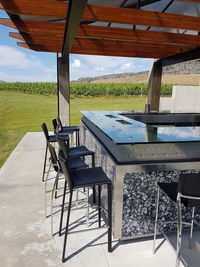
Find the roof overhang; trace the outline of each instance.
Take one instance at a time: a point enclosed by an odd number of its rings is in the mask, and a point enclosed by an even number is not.
[[[171,63],[174,56],[181,59],[181,55],[189,55],[191,50],[193,60],[195,51],[198,59],[200,39],[200,19],[197,12],[200,11],[200,0],[184,0],[174,1],[144,0],[139,1],[135,0],[111,1],[99,0],[87,2],[87,0],[74,1],[38,0],[1,0],[0,8],[6,11],[11,19],[0,19],[0,24],[10,27],[19,32],[11,32],[10,36],[19,40],[18,45],[27,48],[37,51],[50,52],[115,56],[132,57],[155,58],[161,59],[166,58],[171,59]]]

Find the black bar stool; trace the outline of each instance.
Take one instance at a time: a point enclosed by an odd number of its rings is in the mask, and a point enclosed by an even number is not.
[[[69,160],[70,159],[74,160],[73,159],[78,157],[91,156],[92,158],[92,167],[96,166],[95,165],[94,152],[89,150],[84,146],[75,147],[73,148],[69,148],[62,138],[59,137],[57,138],[58,144],[63,153],[65,158]],[[61,213],[60,226],[59,231],[59,235],[61,235],[63,218],[64,208],[65,198],[65,194],[63,194],[63,207]],[[96,194],[95,185],[93,188],[93,203],[96,203]],[[64,187],[65,187],[64,191],[65,193],[67,184],[66,182]]]
[[[80,146],[79,132],[80,128],[77,126],[63,126],[61,121],[59,117],[57,118],[57,122],[55,118],[52,122],[54,126],[54,130],[56,126],[57,131],[63,133],[67,133],[71,135],[71,139],[72,139],[74,132],[75,134],[75,140],[76,146]]]
[[[200,227],[199,223],[195,222],[194,219],[195,207],[200,207],[200,174],[194,173],[189,174],[180,174],[178,183],[173,182],[171,183],[157,183],[157,199],[156,210],[155,227],[154,236],[153,249],[153,253],[155,253],[155,246],[157,230],[158,222],[159,197],[160,193],[160,188],[169,198],[169,199],[175,203],[177,207],[177,237],[176,260],[176,267],[180,267],[180,252],[181,246],[182,228],[182,224],[190,225],[190,240],[189,245],[191,248],[191,244],[193,229],[193,224],[196,223]],[[186,207],[192,207],[191,223],[185,222],[182,221],[181,204],[182,204]]]
[[[61,175],[63,176],[63,172],[60,165],[55,149],[50,143],[48,143],[48,147],[50,154],[50,167],[52,167],[56,173],[56,174],[52,190],[48,191],[47,190],[48,175],[47,178],[46,180],[45,178],[45,215],[47,218],[47,206],[46,193],[51,192],[52,192],[51,197],[51,232],[53,236],[53,204],[54,194],[56,194],[58,190],[58,182],[60,178],[60,174]],[[70,170],[74,170],[80,168],[86,168],[89,166],[83,162],[80,158],[76,158],[72,159],[69,158],[67,161]],[[50,170],[50,168],[49,167],[49,172]]]
[[[86,188],[90,187],[97,186],[100,188],[101,185],[107,185],[108,193],[108,211],[107,209],[108,215],[108,252],[112,252],[112,185],[110,180],[103,171],[101,167],[88,168],[88,169],[74,171],[70,171],[68,167],[67,161],[62,150],[61,150],[59,154],[59,160],[67,183],[69,188],[69,198],[68,211],[66,223],[64,242],[63,249],[62,258],[62,262],[65,262],[66,260],[65,256],[67,240],[69,223],[70,217],[71,206],[73,193],[73,190],[77,188],[82,188],[80,187]],[[101,217],[100,210],[101,210],[100,201],[98,202],[99,220],[99,228],[100,226],[100,221]],[[100,193],[99,196],[100,198]]]
[[[55,179],[55,187],[54,191],[58,190],[57,189],[59,179],[59,175],[63,173],[59,163],[57,155],[54,147],[49,143],[48,144],[48,149],[50,154],[49,163],[50,161],[49,169],[47,173],[47,177],[45,180],[45,191],[46,193],[47,181],[48,183],[48,178],[51,168],[53,168],[56,173],[56,176],[49,179]],[[68,161],[68,165],[70,170],[80,168],[86,168],[89,166],[80,159],[82,158],[78,158],[78,157],[73,159],[69,158]],[[46,196],[45,199],[45,214],[47,214],[46,209]]]
[[[48,130],[46,124],[47,123],[42,123],[41,127],[44,133],[44,134],[46,141],[45,155],[44,162],[43,171],[42,178],[42,182],[44,182],[44,178],[46,170],[47,154],[48,147],[48,143],[56,143],[57,141],[57,136],[55,135],[49,135]],[[67,135],[63,135],[59,137],[64,140],[64,141],[68,143],[69,141],[69,136]]]

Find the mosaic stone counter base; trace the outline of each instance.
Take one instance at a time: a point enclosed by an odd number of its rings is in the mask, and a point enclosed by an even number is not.
[[[117,239],[126,239],[138,237],[151,234],[154,232],[154,224],[156,208],[156,188],[157,182],[166,182],[177,181],[180,171],[176,170],[182,170],[181,172],[200,172],[197,168],[199,168],[200,164],[197,162],[195,166],[190,163],[186,165],[185,164],[173,166],[155,165],[153,169],[142,169],[140,165],[129,164],[127,165],[118,165],[105,147],[89,129],[82,123],[80,134],[81,144],[86,146],[91,150],[95,152],[95,165],[102,167],[104,171],[112,182],[113,186],[113,236]],[[160,199],[160,215],[163,220],[176,220],[176,208],[167,197],[161,194]],[[107,203],[107,187],[102,188],[102,202]],[[189,209],[183,212],[187,218],[191,218],[191,210]],[[85,160],[91,167],[91,157],[86,157]],[[165,230],[176,229],[168,225],[166,225]]]
[[[122,237],[128,237],[141,235],[150,234],[154,232],[154,223],[156,211],[156,207],[157,191],[156,186],[157,182],[177,182],[180,173],[195,173],[200,172],[200,170],[188,170],[184,171],[163,171],[147,173],[125,173],[124,183],[123,208],[122,235]],[[162,229],[165,231],[171,231],[176,229],[176,224],[166,224],[163,222],[167,221],[176,220],[176,207],[162,191],[160,191],[159,214],[159,220],[162,221]],[[185,208],[183,205],[182,209],[182,213],[183,221],[190,222],[191,218],[191,208]],[[195,217],[198,221],[199,217],[199,213],[197,209]]]

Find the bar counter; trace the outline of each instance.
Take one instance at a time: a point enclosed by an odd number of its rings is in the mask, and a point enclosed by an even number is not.
[[[199,172],[200,168],[200,114],[168,113],[150,113],[146,114],[141,112],[127,111],[82,111],[83,117],[81,121],[81,143],[85,145],[90,149],[95,151],[96,156],[95,160],[96,166],[101,166],[113,183],[113,230],[114,238],[121,239],[137,238],[152,235],[154,226],[156,195],[156,186],[157,182],[166,182],[177,181],[180,172]],[[176,218],[176,211],[174,206],[163,194],[161,197],[161,209],[166,221]],[[185,209],[183,213],[186,219],[191,216],[190,211]],[[166,230],[173,230],[175,226],[165,225]]]

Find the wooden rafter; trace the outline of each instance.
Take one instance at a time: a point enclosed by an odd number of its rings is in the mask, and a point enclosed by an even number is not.
[[[1,3],[3,7],[7,12],[18,15],[27,15],[34,16],[53,17],[66,19],[67,11],[68,4],[59,1],[43,0],[42,1],[38,0],[31,1],[23,0],[15,0],[9,1],[5,0],[1,0]]]
[[[106,39],[112,39],[132,41],[138,41],[145,42],[174,44],[187,45],[191,45],[196,46],[200,45],[200,36],[196,35],[191,35],[170,33],[153,31],[135,30],[116,28],[97,26],[85,25],[81,25],[78,30],[77,35],[79,37],[95,38]],[[41,37],[45,37],[47,34],[52,37],[58,35],[63,36],[64,28],[64,23],[52,22],[25,21],[21,22],[19,19],[16,23],[18,28],[21,32],[30,33],[35,33],[30,35],[31,38]],[[0,24],[2,24],[13,28],[17,28],[16,27],[11,20],[7,19],[0,19]]]
[[[4,25],[5,26],[17,29],[20,31],[27,33],[34,33],[54,35],[64,35],[65,24],[64,23],[54,22],[36,21],[22,20],[15,18],[15,24],[9,19],[0,19],[0,24]]]
[[[110,56],[129,57],[136,57],[155,58],[159,58],[165,56],[169,56],[171,55],[168,51],[164,53],[162,52],[157,51],[153,53],[154,52],[138,51],[128,51],[113,49],[111,48],[107,50],[105,49],[101,49],[101,48],[90,50],[92,49],[83,48],[73,47],[71,53],[74,54],[81,54],[100,55]],[[28,44],[24,42],[18,42],[17,45],[26,48],[42,52],[54,52],[58,53],[61,52],[61,47],[54,45],[49,44],[43,45]]]
[[[127,51],[142,50],[148,52],[154,52],[158,50],[164,53],[166,52],[166,46],[162,44],[143,43],[122,41],[114,40],[107,40],[93,39],[89,38],[89,39],[78,37],[80,38],[75,38],[74,42],[73,43],[73,48],[77,47],[80,48],[94,49],[95,50],[99,48],[103,50],[112,48]],[[26,34],[11,33],[10,36],[16,38],[20,40],[25,41],[29,44],[44,45],[48,43],[56,46],[61,47],[63,42],[63,38],[58,36],[56,37],[58,38],[53,37],[52,40],[49,36],[43,37],[37,37],[35,38],[30,36]],[[182,52],[190,50],[196,47],[186,46],[182,47],[178,45],[168,45],[168,47],[167,51],[168,51],[172,54],[176,54]]]
[[[11,28],[17,29],[16,25],[11,21],[13,20],[2,18],[0,20],[0,24]]]
[[[181,15],[173,14],[169,14],[144,10],[138,10],[125,8],[91,5],[87,5],[84,12],[82,19],[88,21],[97,21],[117,23],[139,25],[173,28],[200,31],[200,18],[196,17]],[[62,19],[66,17],[66,12],[68,4],[64,2],[55,1],[47,0],[40,1],[40,0],[31,1],[21,0],[12,0],[12,2],[5,0],[1,0],[2,4],[7,11],[11,13],[36,16],[55,17]]]
[[[200,44],[200,36],[196,35],[191,35],[153,31],[135,30],[119,28],[97,26],[81,24],[78,30],[72,46],[71,53],[77,53],[90,54],[128,56],[163,58],[168,58],[197,48]],[[64,36],[65,23],[51,21],[52,18],[65,19],[68,8],[68,3],[60,1],[46,0],[34,0],[29,1],[23,0],[15,0],[9,1],[5,0],[1,0],[1,3],[13,20],[4,19],[0,19],[0,24],[19,30],[21,34],[11,33],[10,36],[26,42],[29,48],[39,51],[57,52],[61,52]],[[92,5],[87,5],[81,19],[85,21],[99,21],[145,25],[150,26],[180,28],[200,31],[200,18],[182,15],[166,14],[159,12],[155,12],[143,10],[136,10],[128,8],[111,7]],[[27,20],[27,17],[15,16],[13,18],[12,14],[31,15],[37,17],[37,20]],[[49,21],[43,21],[42,17],[52,17]],[[200,2],[200,0],[192,2]]]
[[[107,39],[111,39],[126,40],[133,41],[152,42],[177,44],[194,45],[199,45],[200,43],[200,36],[194,35],[179,34],[163,32],[153,31],[139,30],[129,29],[115,28],[107,27],[95,26],[85,25],[81,25],[77,33],[77,36],[86,37],[90,37]]]
[[[28,43],[37,44],[48,42],[57,42],[61,43],[63,40],[63,36],[49,35],[34,34],[30,35],[22,32],[21,33],[11,32],[9,34],[10,37],[18,39],[22,41],[24,41]]]

